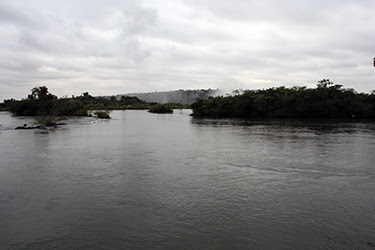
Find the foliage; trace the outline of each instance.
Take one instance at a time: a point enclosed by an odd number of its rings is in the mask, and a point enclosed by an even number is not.
[[[141,109],[143,110],[150,109],[158,103],[148,103],[139,99],[137,96],[122,96],[118,98],[112,96],[108,98],[102,97],[93,97],[87,92],[85,92],[80,96],[68,98],[58,98],[48,92],[48,88],[44,86],[33,88],[27,98],[21,100],[9,99],[0,104],[0,110],[5,111],[9,111],[16,115],[23,116],[87,116],[89,110],[112,110]],[[167,106],[171,109],[177,108],[175,109],[189,108],[189,105],[177,103],[168,103]],[[104,113],[102,116],[105,117]]]
[[[165,104],[157,104],[153,106],[149,109],[149,112],[154,113],[173,113],[173,109],[169,106],[171,105]]]
[[[65,119],[65,117],[47,116],[37,116],[36,119],[39,124],[45,126],[49,127],[51,126],[62,125],[57,122]]]
[[[48,93],[48,89],[44,86],[40,87],[32,88],[32,92],[27,98],[20,101],[17,101],[13,99],[4,101],[5,105],[8,107],[11,112],[17,115],[35,116],[39,116],[52,115],[51,111],[57,97],[53,95]]]
[[[7,111],[7,109],[5,103],[0,103],[0,111]]]
[[[359,118],[375,118],[375,93],[370,94],[358,93],[352,89],[345,89],[340,85],[335,85],[327,79],[323,79],[314,89],[303,87],[297,87],[287,88],[285,87],[271,88],[264,90],[246,90],[241,93],[225,97],[221,96],[204,100],[200,99],[191,105],[194,117],[229,118],[246,118],[259,117],[282,118],[350,118],[354,117]]]
[[[109,113],[111,112],[107,110],[105,111],[95,111],[94,114],[95,115],[99,118],[104,119],[109,119],[110,117]]]
[[[83,93],[81,96],[69,98],[58,98],[48,92],[48,88],[44,86],[33,88],[26,99],[18,100],[12,99],[6,100],[0,105],[0,109],[4,111],[9,111],[16,115],[23,116],[85,116],[88,114],[88,110],[112,110],[119,109],[117,110],[128,109],[149,109],[151,105],[135,97],[123,96],[119,101],[114,97],[109,99],[101,97],[97,98],[93,97],[87,92]]]

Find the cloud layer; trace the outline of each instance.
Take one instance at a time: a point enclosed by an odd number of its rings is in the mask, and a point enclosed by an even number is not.
[[[375,55],[375,18],[372,12],[375,8],[375,1],[334,0],[326,1],[269,0],[259,1],[234,0],[230,1],[197,0],[101,1],[71,1],[23,0],[11,1],[5,0],[0,3],[0,100],[25,97],[34,86],[47,85],[51,92],[59,96],[83,93],[87,91],[94,95],[106,95],[133,92],[204,88],[220,88],[226,90],[241,88],[255,89],[283,85],[287,86],[302,85],[312,87],[319,79],[326,78],[361,92],[368,92],[375,88],[375,69],[372,65],[372,59]]]

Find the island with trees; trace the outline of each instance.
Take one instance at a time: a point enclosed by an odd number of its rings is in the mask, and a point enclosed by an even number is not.
[[[341,85],[335,84],[328,79],[323,79],[317,83],[317,88],[295,87],[290,88],[282,87],[273,88],[258,90],[246,90],[242,92],[236,92],[232,95],[226,96],[219,96],[205,100],[201,99],[191,105],[192,113],[192,117],[225,118],[371,118],[375,118],[375,90],[370,94],[362,93],[358,93],[353,89],[345,89]]]
[[[159,114],[173,113],[173,110],[171,106],[167,104],[157,104],[153,106],[149,109],[150,114],[151,113],[161,113]]]

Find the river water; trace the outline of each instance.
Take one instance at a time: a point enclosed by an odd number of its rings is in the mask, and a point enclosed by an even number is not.
[[[189,116],[190,110],[175,110],[174,114],[152,114],[145,111],[113,111],[111,120],[97,120],[93,118],[68,119],[66,126],[44,130],[13,130],[14,127],[34,122],[31,118],[12,117],[9,113],[0,112],[0,249],[137,249],[141,248],[164,249],[355,249],[375,249],[375,122],[279,120],[226,120],[194,119]]]

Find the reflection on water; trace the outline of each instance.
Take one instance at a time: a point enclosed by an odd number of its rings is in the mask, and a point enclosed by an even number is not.
[[[371,249],[375,247],[374,178],[375,124],[369,122],[281,120],[225,120],[193,119],[187,110],[176,110],[174,114],[161,115],[140,111],[114,111],[109,122],[87,118],[69,120],[67,126],[45,130],[19,131],[10,129],[26,121],[0,112],[0,225],[0,248],[209,248],[284,248]]]

